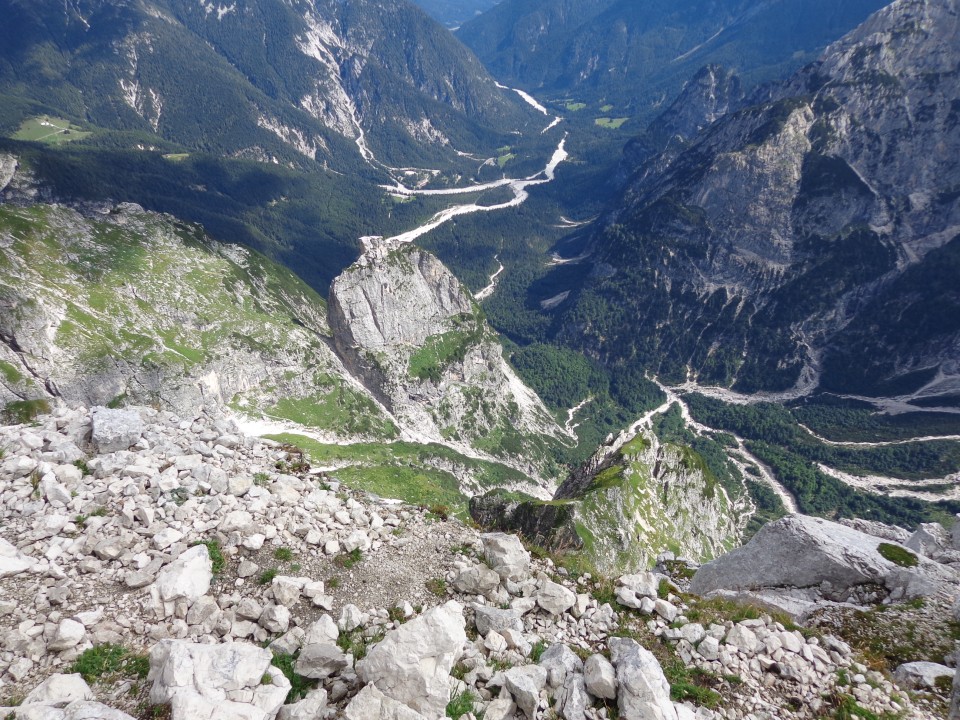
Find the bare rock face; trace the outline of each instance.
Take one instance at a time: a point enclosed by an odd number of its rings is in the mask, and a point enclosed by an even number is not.
[[[387,696],[430,718],[442,718],[450,695],[450,671],[461,654],[466,637],[462,605],[453,600],[444,605],[430,610],[388,634],[357,666],[357,673],[361,680],[374,685]]]
[[[150,697],[152,703],[170,703],[174,720],[198,720],[202,718],[233,718],[248,720],[267,720],[276,716],[290,688],[290,682],[278,671],[270,672],[272,656],[270,651],[251,644],[239,642],[215,645],[194,644],[187,641],[164,640],[154,646],[150,653],[150,674],[148,679],[153,681]],[[268,674],[271,683],[263,682]]]
[[[905,600],[930,595],[955,585],[958,579],[956,572],[947,567],[913,554],[901,546],[885,544],[881,539],[823,519],[800,515],[792,515],[766,525],[744,546],[701,567],[691,581],[691,591],[702,595],[716,591],[767,590],[811,590],[827,600],[845,601],[861,587],[878,586],[893,600]]]
[[[535,473],[543,460],[542,442],[566,436],[534,392],[527,388],[504,360],[500,346],[469,293],[438,259],[413,245],[379,247],[369,251],[332,283],[328,305],[328,317],[336,348],[346,367],[395,415],[401,425],[431,439],[444,438],[476,446]],[[488,442],[491,435],[505,438],[499,443]]]

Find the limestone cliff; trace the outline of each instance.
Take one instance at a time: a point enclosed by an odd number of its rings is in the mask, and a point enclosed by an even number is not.
[[[329,300],[329,319],[336,348],[346,365],[404,426],[415,428],[425,437],[446,439],[510,461],[538,477],[548,474],[547,446],[569,439],[537,396],[522,383],[503,358],[501,345],[468,292],[438,259],[411,244],[371,250],[332,283]]]
[[[733,503],[696,453],[685,447],[662,443],[652,434],[641,434],[627,440],[623,437],[599,450],[596,456],[562,485],[552,501],[546,503],[498,491],[471,500],[471,514],[481,525],[520,532],[533,542],[555,550],[576,550],[596,569],[605,574],[636,571],[650,567],[660,552],[667,550],[698,562],[711,559],[737,545],[742,535],[741,521],[746,519],[746,510]]]
[[[954,324],[940,319],[953,316],[960,300],[948,279],[960,256],[960,207],[956,189],[960,183],[957,66],[960,43],[960,7],[956,1],[899,0],[880,11],[793,78],[754,95],[743,110],[727,113],[676,152],[676,147],[638,172],[615,209],[597,225],[590,257],[595,268],[563,322],[562,338],[608,362],[639,362],[667,380],[733,384],[744,391],[789,389],[801,379],[814,386],[822,358],[825,384],[833,390],[898,394],[923,389],[922,396],[956,395],[960,340]]]

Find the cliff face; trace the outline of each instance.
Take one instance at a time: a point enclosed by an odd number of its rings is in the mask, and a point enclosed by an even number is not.
[[[568,439],[538,397],[521,382],[502,356],[502,348],[482,316],[482,311],[455,277],[435,257],[411,245],[370,251],[332,283],[329,301],[329,319],[337,350],[345,363],[403,424],[413,428],[425,437],[451,440],[521,465],[536,475],[542,475],[548,463],[547,445]]]
[[[689,372],[707,382],[734,383],[743,389],[786,389],[797,382],[804,368],[814,378],[817,361],[823,355],[828,369],[827,384],[836,389],[870,390],[919,369],[948,379],[927,393],[948,392],[957,375],[957,329],[930,314],[939,302],[956,308],[956,292],[935,283],[939,295],[931,295],[939,267],[955,264],[956,249],[949,247],[960,229],[960,84],[956,73],[960,44],[958,3],[898,0],[835,45],[830,46],[817,61],[787,81],[753,98],[751,107],[723,116],[679,152],[671,151],[636,174],[616,210],[597,227],[593,256],[595,271],[568,316],[562,335],[614,362],[637,354],[664,377],[685,381]],[[861,339],[878,351],[854,369],[830,359],[838,352],[850,354]],[[898,304],[889,293],[908,270],[931,279],[900,288],[898,313],[879,313],[881,304]],[[859,317],[876,326],[872,342],[860,331],[859,341],[847,342],[847,330],[859,332]],[[922,322],[925,338],[899,319],[907,315]]]
[[[0,367],[3,371],[0,401],[19,401],[54,396],[74,405],[149,403],[188,414],[203,405],[230,405],[293,419],[310,414],[318,431],[336,437],[354,434],[380,438],[394,436],[398,429],[360,384],[353,380],[329,345],[324,301],[292,274],[250,251],[211,242],[196,228],[125,204],[84,215],[62,206],[36,205],[21,207],[0,204]]]
[[[736,506],[706,469],[699,457],[688,448],[662,443],[652,434],[641,434],[624,443],[622,438],[612,447],[605,447],[579,472],[562,485],[551,502],[546,503],[495,491],[470,500],[471,515],[482,525],[521,533],[531,541],[554,550],[576,550],[602,573],[633,572],[651,567],[658,554],[668,550],[699,563],[714,558],[739,544],[748,509]]]

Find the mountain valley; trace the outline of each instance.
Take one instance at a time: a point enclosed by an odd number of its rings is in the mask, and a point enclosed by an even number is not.
[[[640,5],[612,0],[513,0],[411,4],[404,0],[76,0],[0,3],[0,290],[0,717],[67,720],[226,719],[583,720],[658,718],[960,718],[960,421],[959,170],[960,8],[956,0],[868,0],[830,7],[783,0]]]

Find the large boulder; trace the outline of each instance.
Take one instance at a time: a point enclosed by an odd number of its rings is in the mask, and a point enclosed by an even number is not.
[[[289,691],[290,683],[280,671],[271,667],[272,652],[254,645],[240,642],[211,645],[178,640],[163,640],[151,649],[149,681],[153,682],[149,700],[155,704],[171,704],[172,720],[274,720]]]
[[[616,676],[618,687],[618,704],[620,716],[623,720],[677,720],[677,712],[670,698],[670,687],[659,663],[653,655],[634,640],[627,638],[611,638],[609,644],[611,658],[616,669]]]
[[[901,664],[894,672],[894,679],[901,687],[912,690],[928,690],[936,687],[937,681],[941,678],[953,678],[954,670],[941,664],[930,662],[917,661]]]
[[[58,673],[50,676],[28,694],[22,701],[22,705],[42,704],[47,705],[64,705],[77,700],[92,700],[94,696],[92,690],[79,674],[62,674]]]
[[[894,599],[908,599],[929,595],[957,582],[957,574],[943,566],[916,555],[900,546],[887,544],[908,562],[899,564],[881,554],[882,539],[827,520],[801,515],[792,515],[766,525],[746,545],[702,566],[691,580],[690,592],[701,595],[719,591],[760,590],[770,588],[814,588],[829,600],[847,600],[851,589],[865,585],[883,585]]]
[[[431,720],[443,717],[450,695],[451,684],[450,672],[461,654],[466,640],[465,625],[462,606],[453,600],[432,609],[387,634],[356,666],[357,675],[364,683],[373,684],[387,696],[404,704]]]
[[[138,412],[134,410],[120,409],[110,409],[103,407],[95,407],[91,410],[92,430],[92,442],[98,454],[106,454],[128,449],[140,440],[143,430],[143,422]]]
[[[152,591],[157,599],[164,603],[171,602],[184,597],[191,604],[208,592],[212,579],[212,563],[206,545],[201,544],[190,548],[179,555],[175,560],[160,571],[153,586]]]
[[[344,717],[348,720],[425,720],[424,716],[405,705],[385,695],[374,685],[367,685],[354,697],[345,709]]]
[[[23,554],[13,545],[5,539],[0,538],[0,579],[29,571],[37,565],[37,561]]]
[[[519,582],[527,578],[529,574],[530,562],[530,555],[525,549],[517,536],[504,533],[489,533],[481,536],[482,540],[485,560],[492,570],[496,572],[502,580],[507,581]]]

